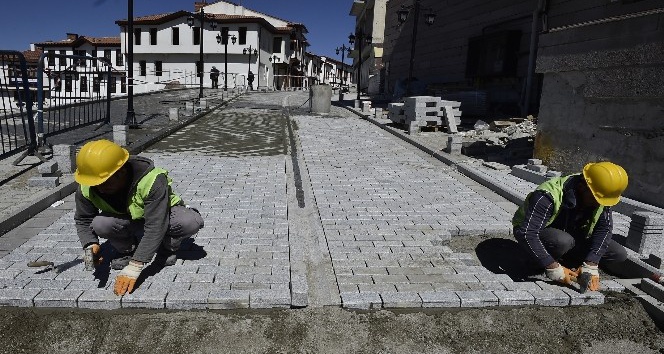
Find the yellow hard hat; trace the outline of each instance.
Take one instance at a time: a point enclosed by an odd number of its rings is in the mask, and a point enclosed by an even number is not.
[[[622,193],[626,188],[628,184],[628,177],[626,171],[620,166],[611,162],[598,162],[596,163],[587,163],[583,169],[583,175],[588,186],[599,204],[603,206],[614,206],[620,201],[620,197]]]
[[[76,159],[77,167],[74,175],[77,182],[82,185],[89,186],[96,186],[104,182],[114,173],[123,166],[129,157],[128,151],[120,146],[111,141],[102,139],[86,143],[79,152]]]

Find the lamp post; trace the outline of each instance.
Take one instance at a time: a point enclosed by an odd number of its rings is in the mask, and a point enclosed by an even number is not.
[[[365,35],[362,29],[358,28],[355,32],[355,34],[350,33],[349,37],[349,43],[352,45],[357,42],[359,52],[358,56],[357,79],[357,100],[360,101],[361,81],[361,74],[362,62],[363,62],[362,58],[363,48],[362,44],[366,41],[367,44],[371,44],[372,38],[373,37]]]
[[[276,77],[275,64],[280,61],[281,61],[281,58],[276,55],[272,55],[274,56],[269,57],[269,60],[272,64],[273,86],[276,90]]]
[[[204,59],[203,54],[204,50],[203,39],[204,27],[206,15],[203,7],[201,7],[199,13],[195,13],[191,15],[187,18],[187,24],[191,27],[193,27],[195,18],[198,18],[201,24],[199,29],[200,33],[199,38],[199,58],[200,68],[197,68],[198,75],[200,79],[199,82],[199,98],[203,98],[203,90],[204,68]],[[212,23],[212,29],[216,28],[216,23]]]
[[[133,0],[128,0],[128,19],[127,38],[128,42],[127,65],[127,95],[128,93],[127,102],[127,111],[125,121],[125,125],[131,128],[139,127],[136,121],[133,103],[133,38],[134,34],[133,19]]]
[[[218,45],[223,42],[224,46],[224,59],[225,63],[224,76],[224,91],[227,91],[227,84],[228,66],[227,51],[228,41],[229,37],[228,28],[224,28],[216,37]],[[229,38],[231,39],[233,45],[235,44],[237,39],[235,35]]]
[[[339,91],[339,100],[341,103],[343,96],[343,87],[345,83],[345,74],[344,76],[345,64],[344,62],[345,58],[345,54],[347,50],[350,55],[351,49],[350,47],[346,47],[343,43],[342,46],[336,48],[336,54],[339,55],[341,51],[342,59],[342,67],[340,73],[340,81],[341,83]]]
[[[248,64],[248,76],[251,71],[250,68],[252,52],[255,55],[259,54],[258,53],[256,48],[252,48],[251,44],[248,48],[244,48],[243,50],[243,54],[247,54],[249,55]],[[251,84],[253,90],[253,81]]]
[[[408,80],[406,84],[406,95],[411,96],[411,85],[414,62],[415,47],[417,35],[420,7],[421,0],[415,0],[414,4],[409,6],[402,5],[401,9],[397,13],[399,23],[403,25],[407,19],[411,8],[413,8],[414,15],[413,30],[412,35],[409,68],[409,73]],[[428,8],[428,12],[425,16],[425,23],[430,26],[434,23],[436,14],[432,12],[432,9]]]

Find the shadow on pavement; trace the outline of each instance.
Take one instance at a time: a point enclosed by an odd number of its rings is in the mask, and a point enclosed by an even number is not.
[[[475,250],[478,258],[483,267],[496,274],[506,274],[515,281],[530,281],[541,280],[535,276],[541,273],[527,260],[527,256],[521,249],[516,241],[502,238],[492,238],[481,242],[477,246]]]

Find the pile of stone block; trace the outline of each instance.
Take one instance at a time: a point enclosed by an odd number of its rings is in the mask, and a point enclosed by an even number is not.
[[[38,167],[38,171],[40,174],[40,176],[35,176],[28,179],[28,186],[33,187],[43,187],[50,188],[57,187],[60,183],[59,179],[60,173],[58,169],[58,163],[54,161],[50,161],[42,163]]]
[[[645,256],[652,254],[661,257],[664,253],[664,215],[653,212],[645,211],[635,211],[632,215],[628,234],[626,240],[626,246],[638,253]]]
[[[390,103],[388,106],[388,118],[398,124],[406,124],[408,128],[408,133],[412,134],[420,132],[421,128],[428,125],[439,126],[446,126],[448,133],[454,133],[458,132],[457,127],[460,122],[461,111],[459,109],[461,103],[454,101],[447,101],[437,97],[427,96],[404,97],[404,103]]]
[[[550,170],[548,170],[547,166],[543,165],[541,159],[528,159],[527,165],[516,165],[512,167],[510,174],[533,183],[540,184],[551,178],[557,177],[561,177],[561,172]]]

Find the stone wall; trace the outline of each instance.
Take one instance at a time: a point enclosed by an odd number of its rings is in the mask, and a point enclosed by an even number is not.
[[[592,24],[559,28],[541,36],[536,71],[544,76],[534,156],[552,168],[566,173],[577,172],[589,161],[609,160],[624,166],[630,177],[626,197],[664,208],[664,107],[664,13],[654,9],[651,14]]]

